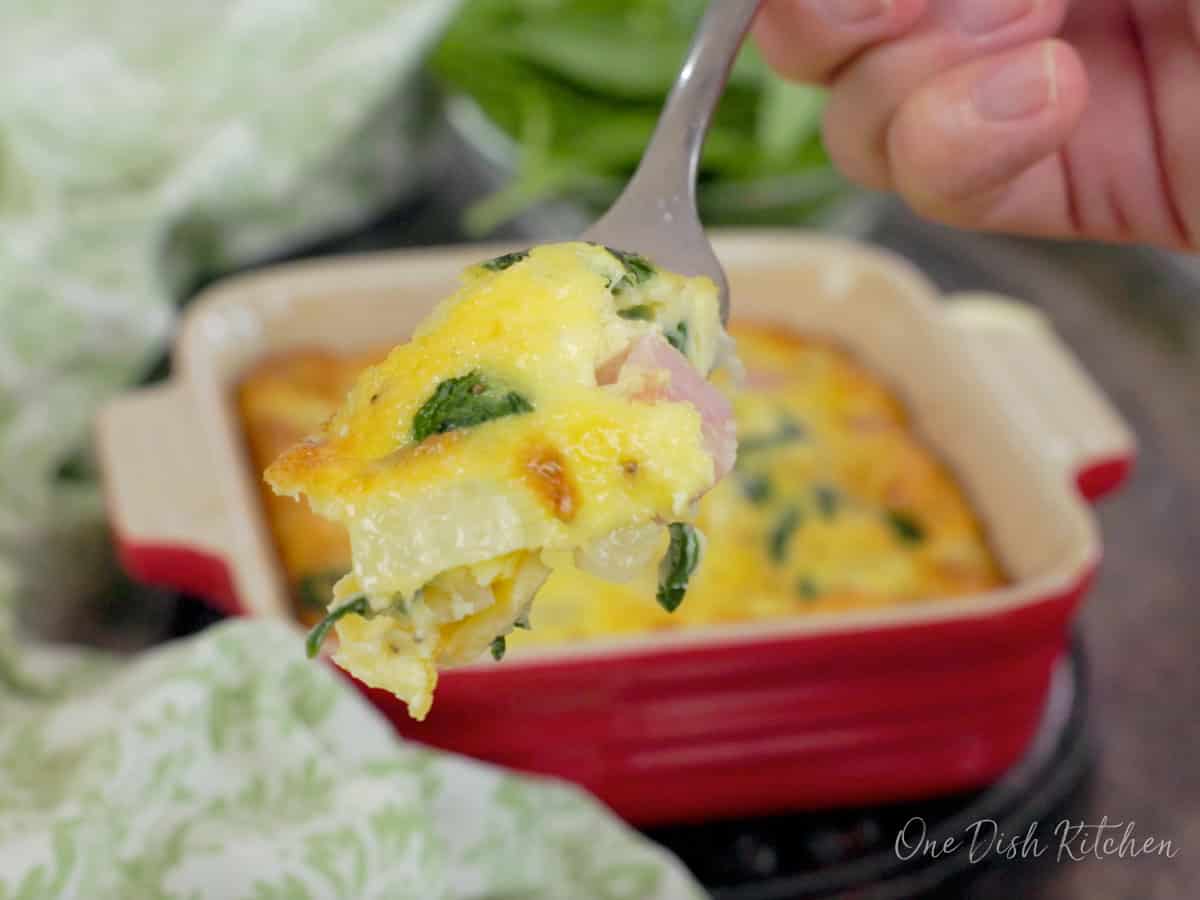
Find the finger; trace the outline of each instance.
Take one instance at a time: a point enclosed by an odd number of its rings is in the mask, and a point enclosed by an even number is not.
[[[962,65],[932,80],[899,108],[888,134],[887,146],[897,191],[920,213],[959,226],[1025,230],[1041,234],[1072,231],[1069,186],[1061,163],[1045,162],[1063,148],[1081,120],[1087,100],[1088,86],[1085,72],[1076,50],[1061,41],[1048,40]]]
[[[1079,226],[1070,171],[1062,152],[1056,152],[1035,163],[1001,188],[983,193],[936,217],[947,223],[976,230],[1048,238],[1068,238],[1084,236]]]
[[[1128,236],[1146,242],[1200,249],[1200,101],[1196,98],[1200,79],[1200,0],[1180,4],[1174,0],[1152,0],[1136,6],[1126,41],[1102,43],[1102,37],[1083,27],[1089,21],[1081,10],[1076,13],[1080,38],[1075,42],[1088,65],[1093,98],[1072,158],[1072,170],[1081,181],[1090,177],[1097,186],[1081,194],[1081,218],[1092,231],[1094,222],[1116,218],[1112,224],[1124,225]],[[1112,201],[1105,205],[1095,204],[1097,194]],[[1110,139],[1114,132],[1122,134],[1120,142]],[[1108,33],[1123,34],[1114,27]]]
[[[845,175],[871,188],[888,189],[892,179],[887,164],[885,140],[892,117],[901,104],[931,78],[971,60],[1049,37],[1058,32],[1065,16],[1067,0],[934,0],[923,19],[903,40],[885,42],[865,52],[839,76],[833,88],[826,112],[824,137],[832,158]]]
[[[919,19],[929,0],[771,0],[763,8],[755,22],[754,33],[758,44],[768,62],[785,77],[808,83],[826,83],[835,72],[865,49],[879,42],[903,34]]]

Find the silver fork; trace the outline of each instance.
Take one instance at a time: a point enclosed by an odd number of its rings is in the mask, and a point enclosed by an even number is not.
[[[762,0],[712,0],[699,26],[678,77],[668,97],[649,144],[631,180],[611,208],[582,235],[582,239],[646,256],[665,268],[689,275],[706,275],[714,281],[719,289],[722,321],[728,321],[730,303],[728,281],[699,220],[696,199],[696,182],[704,139],[738,53]]]

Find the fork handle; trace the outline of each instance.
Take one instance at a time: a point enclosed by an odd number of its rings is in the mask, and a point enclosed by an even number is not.
[[[696,181],[705,137],[740,48],[762,0],[711,0],[701,21],[679,75],[667,99],[654,132],[635,173],[610,209],[582,235],[581,239],[651,254],[658,264],[686,275],[708,275],[718,287],[721,320],[729,320],[729,289],[726,276],[707,239],[698,217]]]
[[[681,174],[688,189],[693,195],[705,137],[741,47],[762,0],[712,0],[699,24],[681,71],[667,99],[661,116],[635,177],[644,169],[651,169],[661,174],[674,172],[677,180]],[[680,134],[686,135],[684,140],[677,139]]]
[[[712,0],[699,25],[680,73],[669,94],[654,133],[634,174],[621,198],[658,197],[655,219],[662,221],[685,221],[696,210],[696,182],[705,137],[739,51],[762,0]],[[637,189],[642,182],[648,183],[644,193]]]

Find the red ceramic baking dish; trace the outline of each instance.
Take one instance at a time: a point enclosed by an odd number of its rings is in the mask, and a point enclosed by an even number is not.
[[[866,246],[798,233],[734,232],[718,235],[716,247],[729,272],[736,316],[783,323],[842,344],[900,394],[920,435],[953,467],[1013,583],[1004,589],[971,598],[739,626],[711,627],[515,653],[444,673],[431,715],[419,725],[388,695],[362,688],[402,733],[417,740],[527,771],[558,775],[585,785],[632,822],[643,824],[918,798],[985,785],[1017,760],[1032,737],[1074,614],[1101,557],[1097,529],[1087,502],[1120,484],[1135,448],[1129,431],[1039,314],[1006,299],[980,295],[945,297],[903,260]],[[171,381],[122,396],[102,412],[98,426],[109,513],[124,564],[136,578],[205,595],[227,613],[289,617],[290,603],[239,429],[231,394],[243,371],[265,355],[313,345],[350,351],[402,338],[467,265],[507,248],[472,246],[298,263],[235,278],[210,290],[191,307],[178,334]]]

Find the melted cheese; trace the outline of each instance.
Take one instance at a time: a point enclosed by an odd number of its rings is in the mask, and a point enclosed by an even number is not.
[[[1006,583],[967,502],[947,469],[914,437],[901,404],[844,353],[781,328],[735,323],[731,329],[748,376],[745,389],[731,392],[739,431],[739,459],[736,471],[702,499],[696,521],[711,545],[681,607],[673,614],[637,601],[654,582],[653,568],[646,567],[628,584],[611,584],[578,569],[568,557],[556,557],[531,619],[531,630],[513,635],[512,649],[591,639],[601,636],[859,610],[972,596]]]
[[[499,272],[482,266],[469,270],[459,291],[437,307],[409,340],[358,377],[344,402],[315,436],[285,451],[267,469],[266,480],[281,496],[304,496],[315,512],[346,529],[353,568],[335,587],[332,608],[354,596],[366,596],[372,616],[348,615],[338,621],[339,663],[369,684],[395,692],[419,719],[428,709],[438,666],[469,661],[527,614],[530,600],[547,575],[540,552],[583,549],[625,529],[683,519],[716,478],[700,410],[685,402],[638,399],[647,381],[668,376],[660,370],[639,371],[601,385],[597,373],[643,338],[668,335],[683,321],[681,348],[696,371],[708,375],[723,350],[716,291],[711,282],[659,271],[637,285],[625,262],[600,246],[577,243],[539,247]],[[512,411],[484,422],[425,436],[417,433],[447,390],[472,378],[483,379],[471,389],[516,397]]]
[[[742,444],[737,470],[701,499],[696,520],[708,539],[709,549],[681,607],[671,615],[649,601],[665,539],[659,529],[611,537],[588,548],[604,565],[635,571],[628,583],[614,584],[578,569],[570,552],[544,555],[552,570],[530,615],[532,629],[509,634],[510,652],[519,654],[523,647],[593,640],[612,635],[870,609],[893,605],[967,598],[1006,583],[971,509],[951,474],[913,434],[901,404],[843,351],[775,326],[736,321],[731,330],[748,375],[741,391],[729,387]],[[301,352],[250,374],[239,393],[243,420],[260,466],[273,458],[270,439],[292,441],[336,407],[335,395],[364,364],[361,357],[343,358],[340,371],[319,353]],[[289,576],[297,587],[330,571],[340,576],[350,565],[346,538],[323,545],[304,536],[325,525],[295,502],[275,497],[268,513]],[[804,438],[764,444],[763,436],[789,434],[780,423],[796,423]],[[895,523],[897,513],[921,530],[919,541]],[[781,530],[791,509],[797,510],[793,528]],[[310,622],[315,613],[301,606],[300,616]]]

